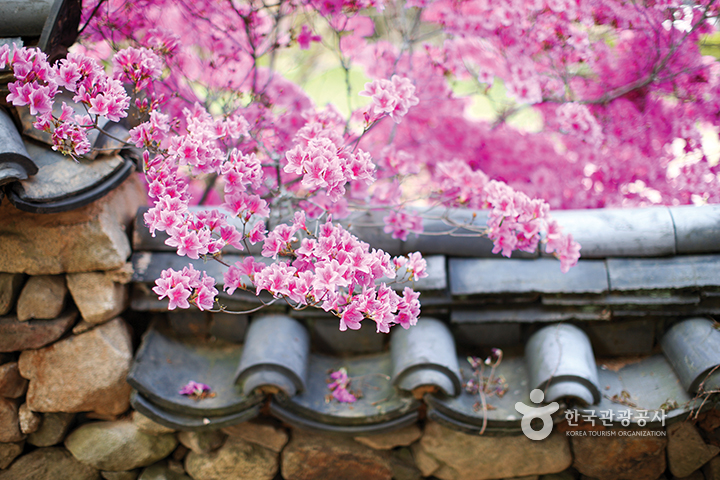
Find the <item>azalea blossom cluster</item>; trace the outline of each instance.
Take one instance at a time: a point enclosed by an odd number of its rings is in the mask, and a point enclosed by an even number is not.
[[[327,222],[321,226],[318,236],[311,235],[305,226],[305,214],[299,211],[291,225],[281,224],[265,237],[262,252],[263,257],[276,259],[279,255],[293,257],[292,262],[282,261],[265,266],[249,257],[231,266],[225,274],[225,289],[231,294],[237,288],[249,288],[248,280],[255,285],[256,293],[266,290],[277,298],[286,298],[294,307],[317,306],[340,317],[340,330],[358,330],[364,318],[375,320],[377,332],[388,333],[392,325],[398,324],[406,329],[416,324],[420,311],[419,294],[406,286],[401,296],[387,284],[393,281],[400,282],[413,281],[427,276],[425,259],[418,253],[392,258],[382,250],[370,248],[368,244],[360,241],[340,226]],[[295,235],[301,231],[308,235],[300,241]]]
[[[156,280],[156,285],[152,290],[157,294],[159,299],[168,298],[169,302],[168,309],[173,311],[176,307],[185,308],[189,308],[189,300],[201,310],[207,310],[212,308],[216,296],[218,292],[214,287],[216,282],[212,277],[208,277],[206,273],[197,271],[190,265],[179,272],[172,269],[168,269],[163,271],[160,278]]]
[[[112,121],[117,121],[126,116],[129,103],[129,98],[120,81],[107,75],[97,61],[82,55],[72,54],[50,66],[46,55],[39,50],[7,45],[0,46],[0,70],[9,66],[17,80],[8,84],[10,92],[6,100],[16,106],[28,106],[31,114],[37,116],[35,128],[52,133],[53,149],[74,157],[90,152],[91,146],[87,138],[87,131],[97,126],[99,117],[104,117]],[[56,95],[60,92],[60,88],[73,93],[73,101],[85,106],[87,114],[76,114],[72,108],[63,102],[59,115],[55,116],[53,106]],[[124,52],[119,52],[117,57],[122,57]]]
[[[702,48],[708,35],[715,35],[718,15],[718,2],[707,0],[688,5],[681,2],[626,2],[577,0],[517,2],[500,6],[480,0],[457,3],[451,0],[439,0],[423,4],[422,18],[449,33],[442,44],[425,44],[430,63],[447,75],[479,83],[478,91],[496,91],[499,81],[507,92],[508,101],[496,104],[497,120],[473,125],[449,111],[437,115],[436,139],[451,134],[454,142],[443,142],[442,148],[423,149],[429,163],[465,157],[473,169],[484,171],[533,197],[543,198],[554,208],[588,208],[690,203],[693,194],[697,202],[718,202],[718,160],[709,156],[701,141],[701,131],[718,132],[718,61]],[[510,122],[528,111],[539,115],[541,125],[521,134]],[[676,153],[670,146],[679,139],[683,141],[693,173],[683,167],[682,174],[675,173]],[[428,122],[420,117],[415,125],[412,116],[405,123],[409,135]],[[689,177],[700,180],[691,187],[685,182]]]
[[[100,10],[93,1],[86,3],[86,44],[94,55],[107,56],[106,41],[129,42],[150,48],[165,37],[174,58],[157,90],[176,97],[164,109],[173,117],[184,108],[183,102],[199,98],[192,85],[202,85],[216,102],[220,97],[232,108],[234,100],[227,92],[262,91],[261,102],[272,102],[283,114],[256,111],[259,129],[270,129],[275,147],[294,135],[293,127],[308,107],[307,97],[293,85],[278,86],[256,62],[297,46],[303,49],[335,48],[344,68],[359,68],[379,87],[396,75],[410,80],[420,101],[396,128],[376,128],[363,137],[361,146],[379,163],[388,144],[431,173],[437,163],[457,159],[534,198],[544,198],[553,209],[690,203],[692,198],[717,202],[717,160],[703,156],[698,127],[718,126],[718,62],[701,50],[705,35],[712,34],[719,7],[713,0],[698,1],[691,6],[675,1],[619,4],[610,0],[542,0],[498,5],[482,0],[463,1],[439,0],[364,2],[351,1],[285,2],[274,8],[250,0],[222,6],[206,0],[189,5],[160,0],[139,3],[113,0]],[[494,89],[508,92],[494,107],[496,115],[490,121],[467,118],[468,100],[452,84],[457,81],[476,84],[471,93],[495,98]],[[675,169],[670,144],[683,138],[688,152],[699,153],[699,159]],[[542,125],[531,133],[518,129],[511,120],[530,111],[540,115]],[[381,94],[372,100],[372,107],[358,109],[359,118],[391,107]],[[377,178],[393,180],[391,170],[377,173]],[[273,95],[279,87],[286,93],[282,100]],[[373,190],[389,190],[380,181]],[[407,194],[407,187],[399,184],[400,195]],[[437,187],[430,176],[428,191]],[[282,156],[288,149],[273,149]]]
[[[333,129],[328,129],[318,122],[313,122],[299,131],[297,137],[299,144],[286,153],[287,165],[284,166],[283,171],[290,174],[302,175],[302,186],[311,192],[315,192],[319,189],[323,189],[329,200],[334,202],[340,200],[345,193],[347,182],[357,181],[369,185],[374,181],[374,165],[369,154],[361,150],[354,152],[342,147],[343,138]]]
[[[417,105],[420,100],[414,95],[415,87],[408,78],[393,75],[390,80],[381,79],[366,83],[365,88],[359,95],[370,97],[373,103],[371,118],[376,118],[384,114],[388,115],[398,124],[401,118],[408,113],[410,107]]]
[[[459,161],[449,161],[438,164],[436,172],[440,188],[437,194],[445,204],[488,209],[487,235],[493,242],[493,253],[499,253],[509,258],[514,250],[535,252],[541,242],[544,244],[546,253],[555,255],[561,261],[561,270],[565,273],[576,264],[580,254],[580,245],[574,241],[571,234],[563,234],[560,225],[549,215],[550,207],[543,199],[532,199],[522,192],[513,189],[504,183],[489,179],[483,172],[471,170],[466,163]]]
[[[151,147],[165,141],[170,148],[155,156],[145,155],[146,178],[149,182],[148,193],[154,200],[154,206],[146,212],[144,218],[152,233],[163,230],[169,236],[165,243],[177,249],[179,255],[195,259],[205,256],[218,256],[227,245],[242,251],[246,246],[262,242],[262,256],[277,261],[268,265],[247,256],[244,261],[229,266],[224,275],[224,290],[231,296],[237,288],[249,290],[254,287],[258,296],[264,289],[276,298],[285,300],[294,308],[319,307],[340,317],[340,330],[359,329],[363,319],[374,320],[377,331],[387,333],[395,323],[407,329],[416,323],[420,311],[419,294],[406,286],[401,296],[388,284],[419,280],[427,275],[425,261],[419,253],[393,258],[382,250],[372,249],[340,226],[328,221],[321,225],[316,236],[306,226],[305,212],[296,212],[291,224],[281,223],[268,232],[264,223],[270,216],[269,204],[255,192],[262,188],[263,170],[256,154],[244,155],[234,148],[224,160],[217,140],[237,138],[247,134],[247,121],[238,116],[219,122],[197,107],[186,111],[187,134],[165,137],[164,122],[153,118],[131,131],[137,146]],[[215,280],[189,266],[179,272],[172,269],[165,270],[153,289],[160,299],[169,298],[169,309],[186,308],[193,304],[202,310],[213,309],[216,296]],[[188,185],[179,175],[179,166],[187,166],[198,172],[213,171],[224,178],[225,202],[220,206],[243,225],[242,232],[229,223],[227,216],[214,209],[193,214],[188,207]],[[297,163],[300,167],[312,157],[338,162],[343,158],[349,166],[331,173],[328,169],[293,171],[290,160],[284,170],[290,173],[346,174],[353,180],[371,176],[369,159],[365,156],[366,165],[358,164],[357,155],[337,155],[337,148],[328,137],[308,138],[311,127],[298,135],[306,152]],[[312,184],[312,188],[324,187],[329,198],[340,198],[330,184]],[[319,149],[320,139],[334,146]]]

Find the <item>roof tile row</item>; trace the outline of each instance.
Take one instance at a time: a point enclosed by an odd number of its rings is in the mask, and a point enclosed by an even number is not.
[[[614,370],[597,364],[589,337],[579,328],[566,324],[550,325],[533,333],[521,354],[507,356],[496,368],[485,367],[479,372],[466,358],[458,357],[453,337],[445,323],[424,317],[413,330],[397,330],[391,335],[390,352],[346,358],[310,353],[310,338],[302,323],[284,316],[265,316],[252,321],[244,347],[217,341],[206,342],[190,337],[180,338],[161,322],[154,325],[145,336],[128,379],[137,392],[132,400],[136,408],[161,423],[174,428],[211,429],[242,421],[258,414],[265,395],[271,395],[271,413],[286,421],[308,428],[357,434],[368,434],[395,429],[416,421],[420,404],[416,399],[419,393],[428,392],[424,398],[432,418],[463,431],[478,432],[483,429],[498,433],[519,431],[521,415],[513,407],[518,400],[530,405],[530,390],[543,389],[546,402],[558,401],[577,408],[578,412],[597,419],[599,411],[611,411],[617,425],[626,414],[630,423],[641,425],[680,419],[701,406],[706,392],[720,387],[720,331],[707,319],[690,319],[675,325],[662,337],[662,352]],[[344,404],[328,399],[328,371],[346,367],[354,388],[363,391],[357,403]],[[191,379],[209,384],[216,395],[198,402],[178,394],[178,390]],[[504,389],[486,392],[487,408],[479,408],[480,397],[465,386],[469,380],[481,377],[490,385],[502,385]],[[716,400],[705,401],[703,408],[714,408]],[[555,416],[556,423],[567,416],[563,410]]]
[[[203,429],[248,418],[258,411],[257,391],[270,396],[270,413],[287,422],[309,428],[360,435],[395,429],[416,421],[421,403],[426,405],[429,418],[465,432],[511,433],[520,431],[520,414],[513,408],[518,401],[530,404],[530,390],[542,388],[546,402],[559,401],[575,406],[568,415],[583,414],[596,421],[601,411],[614,417],[612,425],[652,425],[684,418],[705,400],[705,391],[719,387],[720,333],[714,323],[697,315],[720,313],[720,243],[707,240],[720,237],[714,219],[720,211],[715,206],[650,209],[646,211],[599,211],[565,218],[569,230],[575,225],[594,259],[582,259],[568,275],[561,274],[556,260],[542,257],[505,259],[486,255],[489,249],[472,251],[453,248],[461,244],[487,247],[487,243],[466,237],[433,237],[435,249],[427,245],[429,277],[413,286],[422,293],[424,316],[416,326],[406,331],[397,327],[389,337],[375,334],[371,324],[353,332],[337,332],[337,319],[319,312],[294,312],[295,320],[282,316],[290,310],[278,308],[273,316],[253,319],[244,342],[253,347],[238,357],[239,345],[231,356],[238,368],[234,375],[208,374],[208,363],[186,368],[182,379],[163,370],[183,370],[174,359],[193,357],[185,343],[195,345],[204,340],[182,337],[160,322],[147,333],[129,379],[136,391],[135,407],[168,426]],[[153,298],[150,287],[163,268],[182,268],[189,260],[170,253],[159,235],[155,240],[145,234],[139,211],[133,256],[135,291],[133,309],[163,311],[167,307]],[[176,387],[188,380],[222,382],[218,396],[237,381],[233,396],[243,394],[239,410],[204,416],[202,424],[195,419],[204,412],[177,399]],[[506,347],[506,356],[488,379],[507,387],[503,394],[488,394],[484,411],[477,393],[468,392],[467,382],[480,374],[460,352],[476,354],[496,345]],[[364,396],[351,406],[328,399],[328,370],[344,367]],[[597,355],[638,355],[643,355],[620,370],[595,359]],[[220,300],[227,305],[258,305],[251,292]],[[190,262],[214,276],[222,287],[222,269],[201,260]],[[154,390],[153,375],[175,380],[172,388],[161,394]],[[171,339],[175,352],[157,347],[162,336]],[[363,226],[363,233],[380,238],[379,230]],[[615,245],[597,233],[611,230]],[[243,257],[229,253],[223,260],[232,263]],[[150,364],[144,359],[156,357],[172,361]],[[555,417],[556,423],[566,418],[562,410]],[[598,223],[586,222],[584,217],[598,217]],[[409,251],[408,244],[399,244],[399,251]],[[702,408],[711,408],[716,400],[709,400]],[[652,233],[653,225],[666,233]],[[441,320],[428,318],[432,312]]]

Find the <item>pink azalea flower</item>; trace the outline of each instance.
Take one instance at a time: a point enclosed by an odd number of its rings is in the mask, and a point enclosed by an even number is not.
[[[357,397],[346,389],[339,387],[333,390],[332,393],[333,398],[338,401],[344,403],[353,403],[357,401]]]
[[[198,395],[211,390],[209,386],[205,384],[199,383],[194,381],[190,381],[182,387],[178,393],[181,395]]]
[[[189,304],[188,299],[191,293],[190,290],[186,289],[183,285],[177,285],[167,290],[166,294],[169,300],[168,309],[173,310],[178,307],[186,309],[189,308]]]
[[[361,322],[364,317],[358,304],[354,303],[344,309],[340,319],[340,331],[346,331],[348,328],[352,330],[359,330],[361,327]]]
[[[316,277],[313,283],[313,289],[318,292],[329,291],[335,291],[336,287],[340,286],[343,287],[348,286],[350,282],[343,277],[348,268],[346,265],[340,265],[336,259],[332,260],[315,269]]]
[[[357,397],[348,390],[350,383],[346,368],[344,367],[330,373],[330,378],[333,380],[327,384],[332,393],[331,396],[336,400],[343,403],[352,403],[357,401]]]
[[[406,268],[411,274],[411,280],[416,280],[427,277],[428,275],[426,270],[427,266],[427,262],[422,257],[421,252],[413,252],[408,255],[408,260],[405,264]]]
[[[235,229],[235,227],[227,225],[220,228],[221,238],[225,244],[230,245],[242,251],[244,248],[242,244],[242,234]]]
[[[224,281],[224,285],[223,289],[231,296],[237,288],[244,288],[245,286],[242,280],[242,274],[240,270],[235,266],[231,265],[223,274]]]
[[[246,237],[250,243],[254,245],[259,242],[264,241],[266,231],[265,226],[265,222],[259,221],[254,225],[252,229],[248,232]]]
[[[41,87],[43,86],[35,88],[29,96],[30,114],[35,115],[51,112],[52,110],[52,98],[48,87]]]
[[[197,307],[201,310],[209,310],[213,308],[216,295],[218,294],[218,290],[214,288],[216,283],[215,279],[204,274],[203,273],[203,278],[196,292],[196,296],[194,302]]]
[[[255,274],[254,282],[257,289],[257,294],[264,289],[271,293],[274,297],[286,296],[290,295],[290,288],[293,283],[292,279],[297,270],[293,267],[289,266],[284,262],[272,264]]]
[[[299,45],[301,49],[305,50],[309,49],[311,42],[321,42],[321,37],[317,35],[312,35],[311,31],[307,25],[302,25],[301,31],[298,35],[297,40]]]

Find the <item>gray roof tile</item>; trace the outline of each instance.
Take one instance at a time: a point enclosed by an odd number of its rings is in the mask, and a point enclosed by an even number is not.
[[[462,385],[472,372],[466,359],[456,357],[455,341],[473,355],[488,347],[506,346],[506,355],[495,374],[502,375],[510,388],[503,397],[488,396],[487,433],[519,433],[521,415],[513,408],[518,400],[530,405],[529,390],[550,383],[545,400],[576,398],[595,405],[577,412],[597,418],[601,411],[630,412],[631,424],[637,425],[639,410],[655,411],[676,401],[679,407],[667,413],[669,422],[686,417],[690,408],[697,408],[664,355],[656,355],[628,365],[618,372],[597,366],[593,354],[613,356],[650,354],[655,346],[656,334],[666,324],[703,311],[720,313],[720,254],[648,258],[644,255],[671,255],[675,248],[674,228],[668,244],[667,224],[673,220],[665,207],[644,212],[610,211],[568,214],[568,226],[583,224],[592,252],[567,274],[562,274],[555,258],[522,259],[487,258],[485,250],[472,251],[471,240],[464,238],[453,247],[424,245],[430,277],[413,285],[423,293],[424,311],[418,325],[406,331],[397,326],[389,338],[376,333],[370,320],[360,332],[338,332],[336,319],[323,318],[321,313],[297,312],[311,331],[302,358],[280,365],[268,351],[273,344],[285,353],[292,351],[272,328],[263,340],[247,338],[246,345],[256,345],[256,370],[237,365],[240,372],[248,371],[264,381],[252,380],[251,389],[266,383],[282,391],[270,400],[270,414],[288,423],[305,428],[355,434],[367,434],[393,430],[417,421],[420,403],[406,391],[429,385],[439,392],[425,395],[428,417],[458,430],[477,434],[482,428],[483,414],[478,395],[468,393]],[[168,252],[135,252],[135,292],[149,306],[151,284],[163,268],[182,268],[189,260]],[[199,428],[197,413],[187,414],[139,391],[133,398],[134,407],[161,423]],[[351,388],[363,390],[364,397],[352,405],[326,401],[328,370],[346,367],[353,378]],[[701,215],[702,208],[688,213],[685,224],[695,225],[696,233],[686,235],[684,249],[713,249],[714,223]],[[696,363],[701,375],[720,362],[711,350],[701,352]],[[252,406],[225,417],[217,415],[208,419],[214,424],[257,415]],[[192,262],[222,281],[223,267],[200,261]],[[433,307],[450,318],[450,330],[444,322],[426,318]],[[410,251],[425,243],[415,238],[392,248]],[[331,356],[308,352],[310,347],[323,349],[322,343],[332,343]],[[135,244],[158,249],[158,239],[146,241]],[[253,299],[237,293],[233,297],[248,305]],[[359,342],[358,348],[342,348],[342,342]],[[562,409],[553,417],[556,424],[566,417]],[[614,246],[603,230],[621,239]],[[523,353],[520,343],[534,331]],[[656,222],[661,231],[651,233],[650,223]],[[242,257],[227,254],[225,260],[233,262]],[[617,258],[632,253],[646,258]],[[720,385],[720,372],[709,380]],[[616,416],[611,426],[623,429]],[[547,326],[544,322],[576,322]],[[647,251],[640,249],[641,242],[649,242]],[[587,260],[594,255],[608,260]],[[466,254],[477,258],[459,258]]]
[[[121,156],[105,156],[92,160],[81,159],[76,162],[61,154],[44,146],[40,146],[31,142],[26,142],[27,152],[39,168],[38,172],[33,176],[16,184],[14,189],[21,200],[44,203],[62,199],[79,192],[86,191],[107,179],[120,169],[126,162]]]
[[[513,307],[508,305],[502,305],[497,307],[471,308],[452,308],[450,318],[452,323],[475,323],[508,322],[527,323],[542,322],[547,323],[573,320],[586,321],[610,320],[612,311],[601,306],[571,307],[553,307],[531,306],[526,307],[522,306]]]
[[[306,328],[299,321],[283,315],[264,315],[252,321],[246,335],[245,346],[235,377],[245,394],[249,395],[258,388],[271,386],[282,391],[291,396],[306,390],[307,364],[310,351],[310,337]]]
[[[678,292],[658,290],[645,294],[624,294],[584,295],[548,294],[542,295],[541,301],[543,305],[573,306],[590,305],[603,305],[612,307],[629,305],[650,307],[654,306],[673,305],[697,305],[701,302],[700,294],[691,292]]]
[[[525,357],[528,368],[529,387],[545,391],[545,402],[550,402],[569,397],[575,398],[587,405],[597,404],[600,400],[600,391],[592,346],[586,333],[578,327],[568,324],[557,324],[542,328],[533,334],[526,344]]]
[[[565,275],[560,270],[560,265],[557,260],[544,258],[532,260],[494,259],[466,259],[450,258],[449,269],[451,292],[454,296],[500,294],[513,294],[533,292],[546,293],[602,293],[608,290],[607,272],[604,261],[582,260]]]
[[[646,427],[662,426],[662,404],[675,402],[680,408],[665,411],[667,424],[685,417],[690,409],[700,404],[691,403],[691,398],[679,382],[666,358],[662,355],[654,355],[635,363],[631,363],[617,371],[598,367],[599,383],[603,394],[600,403],[579,412],[599,417],[600,412],[612,411],[615,426],[620,426],[618,415],[622,412],[629,417],[631,425],[636,425],[642,417],[648,416]],[[651,421],[656,412],[660,421]]]
[[[487,411],[486,433],[520,433],[521,416],[515,409],[516,402],[522,402],[528,405],[533,405],[528,396],[530,392],[526,362],[523,357],[505,357],[495,371],[494,378],[500,378],[504,379],[509,388],[503,396],[493,395],[487,396],[487,404],[491,406]],[[454,398],[443,395],[426,395],[425,400],[429,407],[428,416],[455,429],[460,429],[469,433],[477,433],[481,430],[483,422],[483,413],[478,395],[469,393],[464,388],[460,395]],[[473,370],[467,359],[462,357],[458,360],[464,383],[474,376]],[[489,376],[489,372],[485,372],[485,376]]]
[[[394,328],[391,339],[391,350],[393,362],[393,384],[406,391],[412,391],[421,386],[435,386],[451,396],[458,395],[461,388],[460,373],[458,368],[454,338],[448,327],[442,322],[432,318],[424,317],[419,319],[417,325],[407,330],[400,328]]]
[[[709,378],[710,373],[717,371],[720,364],[720,331],[712,321],[702,318],[691,318],[676,324],[666,332],[661,341],[663,350],[684,388],[692,393],[697,392],[701,384],[705,381],[704,390],[710,390],[720,388],[720,375]],[[711,385],[706,382],[712,380]]]
[[[389,354],[385,353],[345,359],[314,354],[310,357],[308,367],[308,389],[302,393],[293,397],[275,395],[271,404],[271,413],[284,421],[301,427],[319,430],[358,434],[375,433],[400,428],[417,421],[419,402],[410,395],[402,393],[392,386],[390,379],[392,364]],[[327,387],[328,372],[345,367],[351,379],[350,390],[361,391],[363,396],[350,405],[326,399],[330,391]]]
[[[676,248],[678,254],[691,254],[711,252],[717,252],[720,248],[720,205],[706,205],[701,207],[691,206],[678,206],[669,208],[675,226]]]
[[[193,415],[203,417],[222,416],[241,412],[262,401],[262,395],[243,396],[235,386],[233,379],[243,349],[237,345],[220,341],[205,341],[197,339],[183,339],[173,334],[171,330],[160,322],[146,332],[141,346],[137,353],[128,377],[130,385],[153,403],[163,409],[183,415]],[[205,398],[201,403],[187,396],[181,395],[177,392],[191,380],[209,385],[215,394],[213,398]]]
[[[354,216],[350,219],[346,219],[341,221],[349,231],[355,235],[361,240],[371,244],[374,248],[381,249],[391,255],[396,256],[402,254],[402,241],[399,239],[395,239],[389,234],[383,233],[384,224],[383,217],[388,214],[383,211],[370,211],[358,216]]]
[[[666,258],[631,259],[612,258],[607,259],[607,263],[610,286],[611,291],[633,291],[667,289],[678,289],[712,287],[720,287],[720,255],[703,255],[701,256],[678,256]]]
[[[259,417],[262,405],[258,404],[252,405],[241,411],[224,415],[205,416],[196,414],[185,414],[166,409],[162,406],[156,404],[142,394],[135,390],[133,390],[130,397],[130,403],[133,408],[152,420],[160,424],[173,429],[187,431],[205,431],[216,430],[220,428],[239,424],[253,419]]]
[[[430,255],[422,257],[426,260],[427,266],[426,272],[428,276],[414,281],[410,281],[399,283],[392,283],[392,287],[401,292],[405,287],[410,287],[417,291],[431,293],[439,296],[447,290],[447,280],[446,257],[442,255]],[[392,280],[386,277],[379,279],[378,282],[384,282],[389,284],[404,277],[408,274],[404,267],[398,270],[396,278]]]
[[[37,173],[38,168],[28,153],[24,144],[10,116],[0,107],[0,186],[13,182],[26,179]]]
[[[672,218],[667,207],[651,207],[634,209],[598,209],[553,211],[552,215],[563,228],[564,233],[571,233],[574,239],[582,245],[581,253],[584,258],[627,257],[632,256],[645,257],[671,255],[675,253],[675,234]]]

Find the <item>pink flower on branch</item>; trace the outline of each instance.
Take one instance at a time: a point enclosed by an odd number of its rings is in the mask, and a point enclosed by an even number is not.
[[[307,25],[303,25],[299,34],[297,38],[298,43],[301,49],[306,50],[310,48],[311,42],[319,42],[323,39],[318,35],[312,35],[312,32]]]
[[[129,47],[118,52],[114,57],[114,64],[113,73],[115,78],[123,82],[131,83],[135,85],[135,91],[139,91],[145,89],[152,80],[159,78],[162,72],[162,62],[159,56],[149,49]]]
[[[269,216],[269,209],[266,201],[262,199],[257,195],[251,195],[244,192],[239,193],[234,193],[226,197],[226,201],[222,206],[235,217],[239,217],[247,222],[254,214],[261,218]]]
[[[161,301],[166,296],[169,300],[168,309],[173,310],[179,308],[188,309],[191,303],[195,305],[201,310],[213,309],[215,298],[218,292],[215,288],[215,280],[207,275],[205,272],[200,272],[196,270],[191,265],[188,267],[184,267],[182,271],[176,271],[172,269],[166,269],[161,274],[161,278],[156,280],[156,285],[153,290]]]
[[[407,240],[408,233],[422,233],[423,229],[422,218],[417,215],[407,213],[403,211],[392,211],[386,216],[384,218],[385,225],[384,230],[385,233],[391,233],[393,238],[397,238],[404,241]]]
[[[126,116],[129,103],[129,98],[120,84],[106,75],[97,62],[80,54],[72,53],[54,65],[49,65],[45,54],[36,49],[14,47],[12,51],[6,46],[0,50],[0,64],[9,65],[17,81],[8,84],[9,93],[6,100],[16,106],[28,106],[31,114],[40,116],[35,126],[52,134],[54,149],[72,157],[80,156],[90,151],[90,144],[87,138],[87,130],[95,128],[97,117],[103,116],[114,122]],[[51,114],[55,96],[59,91],[59,87],[63,87],[72,92],[76,93],[73,100],[83,104],[90,116],[82,117],[68,114],[65,106],[59,118],[53,118]]]
[[[371,116],[376,119],[388,114],[396,123],[400,123],[402,117],[408,113],[409,108],[418,104],[419,100],[415,94],[415,87],[409,78],[393,75],[390,80],[382,79],[366,83],[365,88],[359,95],[371,97],[373,104]]]

